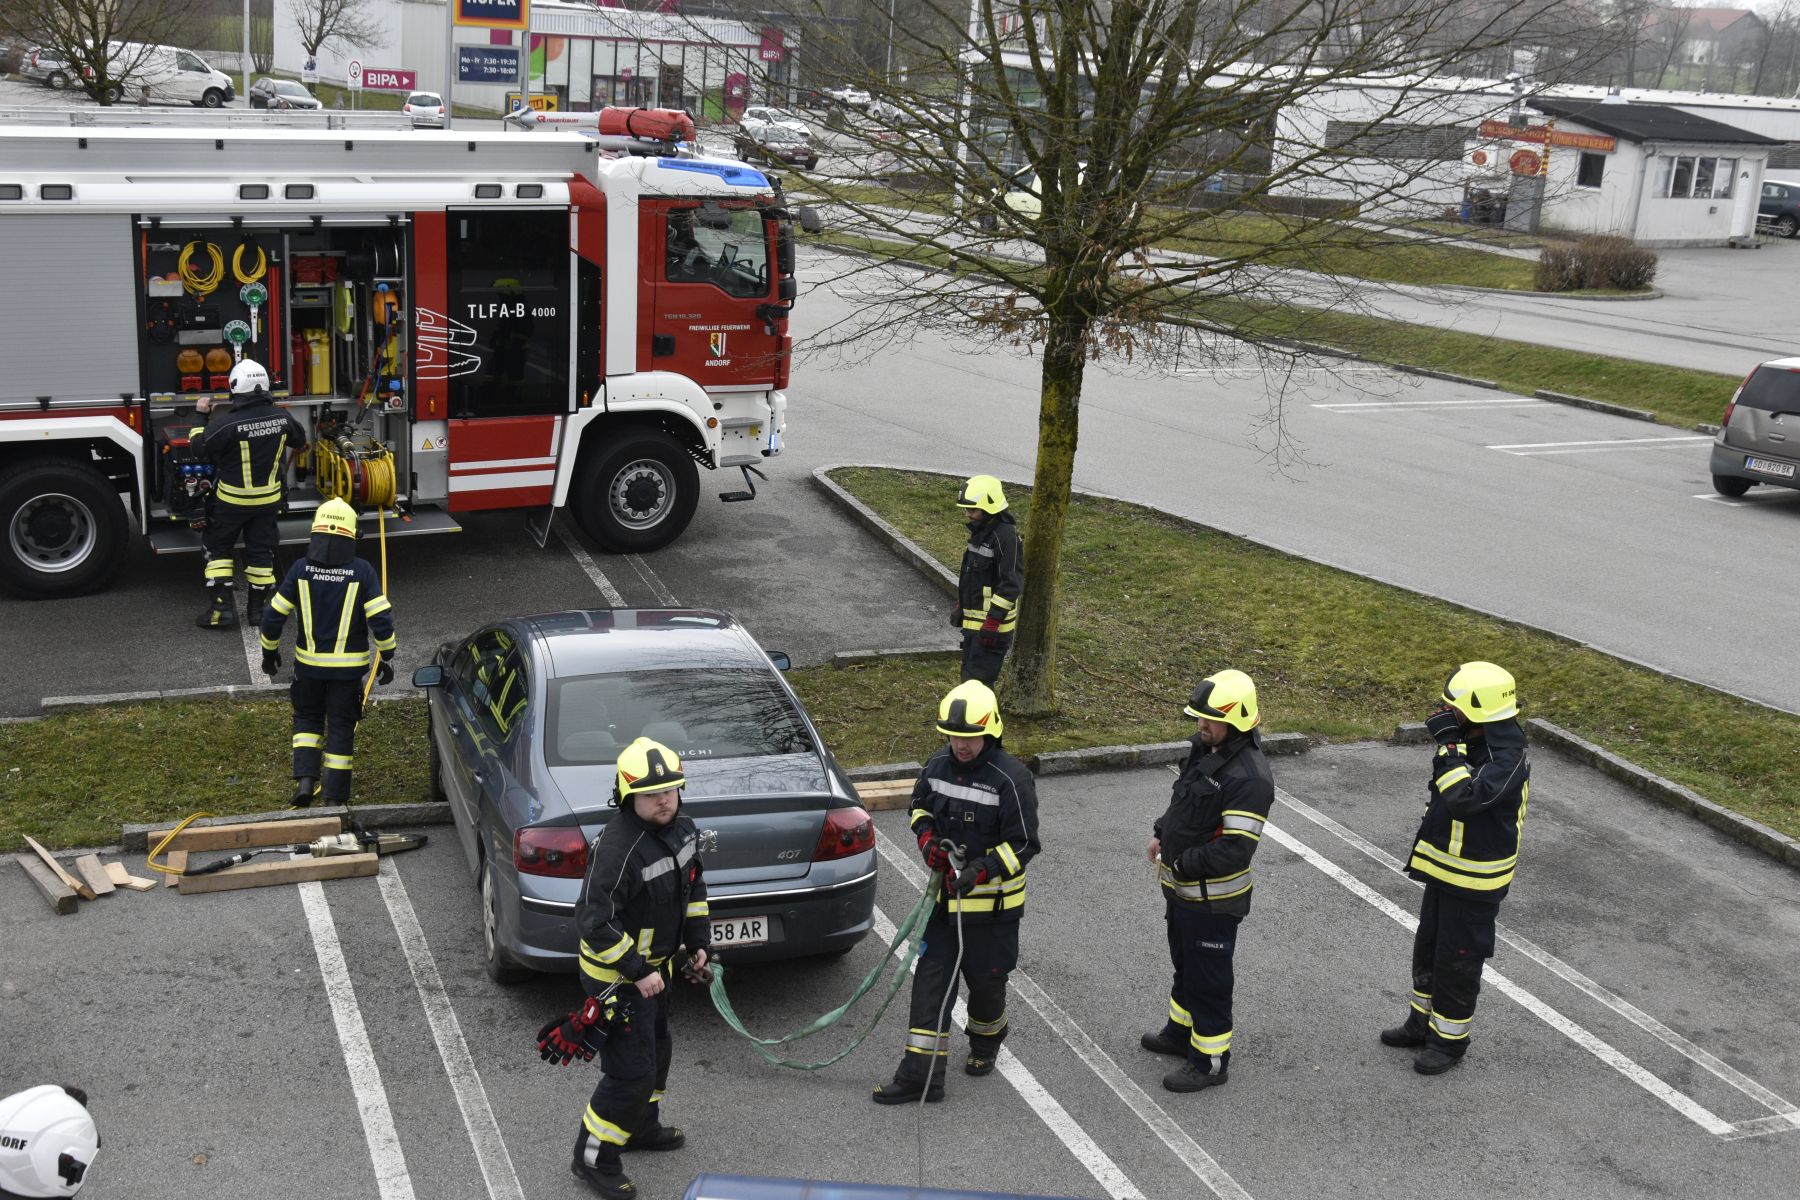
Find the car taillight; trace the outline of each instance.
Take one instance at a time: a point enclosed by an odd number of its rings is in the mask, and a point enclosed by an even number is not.
[[[875,837],[872,820],[867,812],[858,806],[828,811],[823,829],[814,850],[812,861],[821,862],[849,857],[873,848]]]
[[[1728,426],[1738,398],[1754,376],[1758,368],[1752,368],[1735,391],[1725,410],[1720,422],[1721,428]]]
[[[579,878],[585,875],[588,858],[586,836],[580,828],[562,827],[528,828],[517,831],[515,838],[515,867],[521,873],[542,876],[565,878]]]

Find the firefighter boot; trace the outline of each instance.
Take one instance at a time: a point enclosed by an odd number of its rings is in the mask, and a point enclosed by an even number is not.
[[[250,584],[247,589],[246,620],[252,626],[261,625],[267,598],[273,590],[272,586]]]
[[[290,799],[290,806],[294,808],[303,808],[310,807],[320,795],[320,786],[318,780],[312,777],[301,777],[296,779],[295,789]]]
[[[1187,1040],[1171,1036],[1166,1029],[1141,1035],[1140,1044],[1143,1048],[1154,1053],[1176,1057],[1186,1058],[1188,1047]]]
[[[669,1151],[680,1149],[685,1143],[685,1135],[679,1127],[657,1124],[637,1130],[622,1148],[621,1152],[644,1151]]]
[[[590,1167],[578,1156],[571,1164],[571,1172],[608,1200],[635,1200],[638,1194],[634,1183],[621,1171],[616,1168],[609,1174],[600,1166]]]
[[[1414,1071],[1424,1075],[1439,1075],[1449,1070],[1461,1061],[1462,1055],[1448,1052],[1439,1045],[1432,1044],[1419,1051],[1414,1061]]]
[[[1380,1040],[1384,1045],[1397,1048],[1416,1048],[1424,1045],[1427,1040],[1428,1025],[1416,1010],[1411,1010],[1406,1020],[1402,1025],[1383,1030],[1380,1034]]]
[[[934,1075],[928,1090],[924,1080],[903,1078],[898,1073],[888,1084],[876,1086],[871,1098],[878,1105],[897,1105],[918,1102],[922,1094],[928,1103],[942,1102],[945,1090],[941,1079]]]
[[[208,607],[195,619],[198,628],[228,630],[236,627],[237,619],[231,602],[230,587],[216,585],[211,588]]]
[[[1197,1062],[1190,1059],[1179,1068],[1165,1075],[1162,1082],[1166,1090],[1179,1093],[1195,1092],[1226,1083],[1228,1079],[1228,1067],[1229,1053],[1211,1057]]]

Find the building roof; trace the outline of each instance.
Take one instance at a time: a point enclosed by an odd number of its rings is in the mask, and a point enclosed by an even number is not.
[[[1597,130],[1634,143],[1661,141],[1747,145],[1783,145],[1781,141],[1689,113],[1668,105],[1551,100],[1541,98],[1530,102],[1532,107],[1553,117],[1573,120]]]
[[[1756,16],[1750,10],[1735,8],[1690,8],[1666,10],[1665,22],[1672,24],[1680,22],[1685,18],[1684,33],[1691,39],[1697,39],[1706,34],[1717,35],[1744,18]]]

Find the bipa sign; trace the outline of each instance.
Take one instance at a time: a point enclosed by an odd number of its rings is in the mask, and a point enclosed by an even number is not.
[[[362,74],[362,86],[367,89],[409,92],[416,90],[416,71],[406,70],[364,67]]]

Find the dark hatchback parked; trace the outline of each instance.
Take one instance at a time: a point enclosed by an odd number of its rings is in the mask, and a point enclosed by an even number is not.
[[[640,735],[676,750],[687,778],[681,811],[699,826],[716,949],[737,963],[843,952],[872,928],[876,878],[873,823],[776,664],[730,615],[705,610],[593,610],[503,620],[444,646],[413,682],[429,690],[431,783],[435,794],[448,800],[465,857],[481,887],[487,970],[498,981],[520,978],[525,970],[574,971],[578,937],[573,920],[591,843],[615,810],[608,807],[618,752]]]

